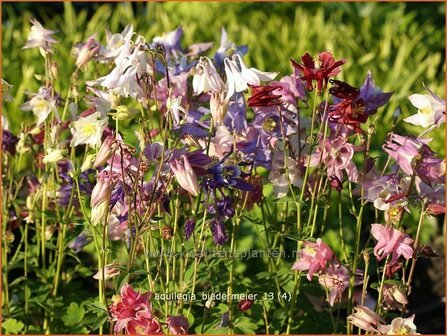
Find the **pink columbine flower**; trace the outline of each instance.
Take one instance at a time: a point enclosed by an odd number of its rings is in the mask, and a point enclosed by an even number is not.
[[[364,306],[355,306],[355,312],[347,317],[348,321],[354,325],[366,331],[373,332],[378,332],[378,327],[385,322],[381,317],[370,309]]]
[[[119,295],[112,298],[112,303],[110,307],[110,312],[115,323],[114,331],[119,334],[124,328],[127,334],[161,334],[161,327],[159,323],[156,319],[152,311],[152,307],[150,301],[152,294],[150,291],[143,294],[134,290],[130,285],[126,283],[122,287]]]
[[[199,186],[196,175],[189,162],[187,157],[183,154],[180,159],[175,159],[170,162],[170,167],[176,178],[180,186],[192,194],[192,195],[197,196],[199,192]]]
[[[406,294],[402,287],[396,285],[384,284],[383,289],[383,303],[387,309],[397,309],[402,310],[408,303],[407,295]]]
[[[408,235],[390,226],[385,226],[381,224],[372,224],[371,233],[377,241],[377,243],[374,249],[374,254],[379,261],[392,254],[392,257],[390,263],[392,266],[396,262],[399,257],[402,256],[406,259],[412,258],[413,254],[413,249],[412,245],[413,241]]]
[[[79,68],[83,67],[85,65],[98,53],[101,48],[101,47],[100,43],[96,40],[95,34],[91,36],[90,36],[85,44],[80,48],[79,53],[77,57],[75,65]]]
[[[391,133],[383,148],[390,156],[395,159],[400,168],[407,174],[411,176],[416,173],[425,183],[430,184],[431,182],[440,183],[444,183],[445,169],[445,164],[443,159],[435,157],[435,153],[427,146],[431,139],[423,139],[410,136],[402,136],[397,134]]]
[[[118,263],[113,263],[107,265],[98,271],[93,277],[94,279],[101,280],[103,279],[103,274],[105,280],[108,280],[120,274],[120,269],[115,266],[118,266]]]
[[[94,162],[93,167],[96,168],[105,164],[112,157],[115,147],[114,140],[115,140],[114,136],[110,135],[108,135],[104,140],[101,145],[96,155],[95,161]]]
[[[311,282],[312,277],[315,272],[324,271],[328,262],[332,261],[335,257],[332,251],[329,246],[322,242],[322,241],[319,237],[316,242],[304,241],[304,248],[298,252],[298,259],[291,268],[294,270],[303,271],[308,270],[307,279]]]
[[[407,198],[405,196],[407,192],[409,182],[394,174],[389,174],[363,183],[363,188],[364,192],[363,199],[373,203],[375,208],[384,211],[389,210],[392,206],[406,202]]]
[[[179,315],[181,316],[168,316],[167,321],[168,327],[171,334],[176,335],[181,335],[188,334],[189,328],[189,323],[187,319],[183,316]]]
[[[352,159],[355,151],[355,147],[352,144],[348,143],[346,137],[339,136],[334,139],[326,139],[323,145],[318,147],[316,151],[311,155],[310,166],[316,166],[322,163],[325,165],[328,176],[335,176],[339,181],[343,181],[343,170],[346,171],[349,181],[356,182],[358,178],[358,171]],[[323,148],[323,153],[321,153],[321,148]]]
[[[392,320],[390,325],[379,325],[378,330],[381,334],[396,335],[421,335],[415,331],[418,329],[414,323],[415,314],[407,318],[398,317]]]

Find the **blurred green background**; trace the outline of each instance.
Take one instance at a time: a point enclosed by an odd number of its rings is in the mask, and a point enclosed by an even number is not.
[[[291,70],[289,58],[299,59],[307,50],[312,54],[324,50],[331,50],[337,59],[346,57],[349,61],[344,65],[340,78],[357,87],[361,85],[368,70],[372,71],[376,84],[384,90],[395,92],[390,103],[378,111],[384,115],[377,124],[378,133],[375,140],[377,152],[390,127],[394,110],[400,105],[401,119],[415,113],[416,109],[410,105],[406,97],[413,93],[425,93],[422,82],[443,98],[445,91],[445,3],[281,3],[168,2],[162,3],[29,3],[6,3],[2,5],[3,27],[2,64],[3,78],[14,85],[15,102],[7,105],[5,109],[13,131],[18,132],[21,122],[32,122],[32,113],[20,111],[18,107],[25,99],[24,90],[35,92],[40,84],[33,76],[44,72],[43,59],[37,50],[20,50],[26,40],[30,26],[29,19],[34,17],[40,20],[46,28],[59,31],[56,37],[59,41],[54,58],[59,65],[59,78],[56,88],[65,97],[71,73],[74,69],[74,58],[71,54],[71,46],[95,33],[101,42],[105,43],[105,27],[114,32],[120,32],[126,24],[133,24],[136,31],[144,36],[148,42],[153,38],[182,25],[185,33],[182,44],[185,48],[192,43],[214,41],[213,52],[219,45],[221,27],[225,27],[231,40],[238,44],[246,44],[250,47],[246,59],[248,64],[266,71],[280,71],[280,76],[289,74]],[[429,134],[435,138],[431,146],[441,155],[445,154],[443,131],[439,130]],[[421,133],[421,128],[399,123],[397,132]],[[83,75],[86,80],[95,78],[92,66]]]

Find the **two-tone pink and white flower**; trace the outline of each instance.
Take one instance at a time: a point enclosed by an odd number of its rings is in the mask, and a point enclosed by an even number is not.
[[[348,321],[359,328],[369,332],[379,332],[378,327],[386,322],[377,314],[366,306],[355,306],[355,312],[347,317]]]
[[[193,195],[196,196],[198,195],[200,188],[198,182],[197,177],[188,159],[185,155],[181,155],[180,159],[175,159],[171,160],[170,165],[169,163],[172,172],[175,176],[178,182],[182,188],[186,190]]]
[[[421,335],[417,332],[417,328],[414,322],[415,314],[407,318],[398,317],[393,319],[389,325],[379,325],[378,330],[381,334],[394,335]]]

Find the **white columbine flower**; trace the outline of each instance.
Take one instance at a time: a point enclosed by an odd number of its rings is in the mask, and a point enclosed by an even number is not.
[[[65,150],[61,149],[55,149],[49,148],[47,151],[47,155],[44,156],[43,161],[44,164],[51,163],[55,163],[63,159],[64,158]]]
[[[24,49],[38,47],[47,52],[51,51],[52,44],[59,42],[50,36],[57,32],[51,30],[45,29],[37,20],[31,19],[32,26],[28,38],[27,42],[23,48]]]
[[[408,97],[411,103],[418,109],[418,113],[409,117],[404,119],[404,121],[412,124],[424,127],[434,126],[435,125],[439,127],[445,120],[445,101],[442,100],[432,92],[433,91],[428,90],[430,94],[420,95],[422,94],[414,94]]]
[[[99,119],[101,115],[100,112],[96,112],[86,117],[82,117],[75,121],[71,123],[70,127],[73,137],[70,146],[75,147],[81,144],[90,144],[92,147],[101,145],[101,140],[102,134],[108,122],[108,118]]]
[[[192,72],[194,74],[193,79],[193,83],[194,95],[198,95],[203,92],[210,92],[208,91],[221,92],[225,87],[224,83],[210,59],[206,57],[200,57],[199,61],[196,66]]]
[[[239,54],[234,54],[232,59],[226,58],[224,59],[225,71],[227,78],[227,93],[226,100],[230,99],[235,92],[242,92],[248,88],[248,84],[253,85],[260,85],[262,81],[271,81],[277,76],[278,72],[263,72],[257,69],[253,68],[247,68]]]
[[[52,111],[56,118],[60,120],[56,104],[56,100],[50,95],[49,91],[45,88],[41,88],[38,94],[35,94],[32,99],[24,103],[19,107],[24,111],[28,111],[32,110],[35,115],[36,115],[37,119],[37,127],[44,122]]]

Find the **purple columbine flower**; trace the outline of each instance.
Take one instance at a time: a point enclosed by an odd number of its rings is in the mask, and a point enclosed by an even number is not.
[[[184,228],[185,236],[186,240],[190,240],[189,239],[193,233],[193,232],[195,228],[195,220],[192,218],[190,218],[186,220],[184,224]]]
[[[367,76],[363,84],[360,88],[360,93],[359,98],[363,99],[365,103],[366,110],[365,111],[367,115],[371,115],[377,112],[378,108],[386,104],[390,99],[393,93],[394,92],[384,92],[378,87],[376,87],[372,75],[370,71],[368,71]]]
[[[72,249],[77,253],[79,253],[82,249],[85,246],[91,242],[92,238],[85,232],[81,232],[77,237],[68,244],[68,247]]]
[[[225,229],[225,225],[222,219],[220,218],[215,218],[211,220],[210,225],[211,230],[213,237],[214,243],[217,245],[222,245],[226,242],[228,238]]]
[[[3,129],[2,132],[2,150],[6,153],[7,153],[11,155],[15,155],[16,151],[16,146],[18,142],[18,138],[17,137],[7,130]]]

